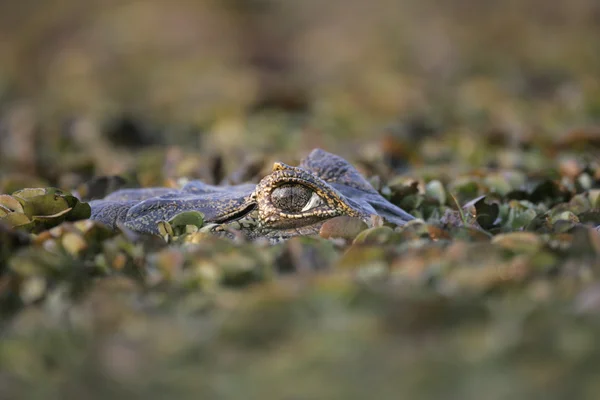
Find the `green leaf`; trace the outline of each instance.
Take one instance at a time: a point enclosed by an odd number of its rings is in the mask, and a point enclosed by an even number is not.
[[[488,203],[486,198],[482,198],[474,204],[476,212],[476,219],[479,225],[484,229],[489,230],[494,226],[499,214],[499,207],[497,203]]]
[[[79,220],[88,219],[91,215],[91,208],[88,203],[84,203],[80,202],[77,198],[71,195],[65,195],[64,198],[72,209],[70,213],[68,214],[67,219],[70,221],[75,221]]]
[[[63,197],[55,194],[45,194],[26,198],[25,197],[24,213],[30,217],[37,216],[50,216],[59,214],[68,209],[70,209],[69,205]]]
[[[198,211],[186,211],[178,214],[169,221],[170,225],[174,227],[186,226],[191,225],[200,228],[204,225],[204,214]]]
[[[0,223],[4,223],[13,228],[20,227],[24,227],[33,222],[24,214],[14,212],[16,213],[11,213],[1,218],[0,219]]]
[[[6,195],[0,195],[0,207],[7,210],[16,212],[23,213],[23,208],[21,204],[17,199],[12,196]]]
[[[438,180],[431,180],[426,186],[426,195],[431,198],[436,199],[440,206],[446,203],[447,196],[444,188],[442,183]]]
[[[17,197],[21,199],[28,199],[39,196],[43,196],[43,195],[47,194],[47,190],[43,188],[27,188],[16,191],[12,195],[13,197]]]

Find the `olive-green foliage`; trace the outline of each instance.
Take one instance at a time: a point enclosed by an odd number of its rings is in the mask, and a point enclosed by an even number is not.
[[[0,330],[0,399],[436,399],[598,399],[600,356],[600,66],[598,8],[596,0],[422,1],[378,0],[374,8],[360,0],[158,1],[0,1]],[[375,219],[369,226],[347,217],[329,221],[318,237],[298,237],[276,245],[225,240],[205,233],[203,215],[189,212],[161,224],[161,237],[140,236],[125,229],[114,232],[90,220],[87,201],[124,186],[176,186],[180,178],[201,179],[210,183],[257,182],[277,160],[292,164],[317,145],[348,158],[386,198],[419,218],[400,228]]]

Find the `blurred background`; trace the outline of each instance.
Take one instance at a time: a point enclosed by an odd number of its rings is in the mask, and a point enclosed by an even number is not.
[[[462,159],[472,160],[479,140],[499,140],[506,146],[516,146],[536,140],[554,140],[570,130],[593,127],[600,117],[600,3],[594,0],[509,0],[500,2],[485,0],[373,0],[288,1],[282,0],[141,0],[46,0],[0,0],[0,172],[18,174],[21,183],[35,184],[28,176],[69,189],[94,176],[146,169],[161,160],[163,173],[169,158],[180,160],[191,153],[196,161],[171,173],[201,177],[208,166],[223,176],[235,170],[240,161],[274,153],[288,160],[318,146],[345,156],[358,154],[371,159],[390,151],[414,164],[435,163],[440,152],[434,150],[430,158],[414,157],[418,144],[431,135],[470,137],[470,149]],[[140,184],[164,184],[164,177],[145,177],[137,175]],[[4,183],[4,190],[20,185]]]
[[[431,225],[416,224],[396,235],[374,231],[371,244],[339,248],[329,241],[298,237],[278,246],[262,247],[206,239],[197,246],[168,246],[160,239],[143,241],[126,233],[113,235],[92,224],[76,235],[67,223],[34,239],[0,227],[0,311],[26,304],[12,319],[0,318],[0,399],[8,399],[334,399],[433,399],[600,398],[600,345],[599,235],[586,225],[600,221],[600,0],[587,0],[0,0],[0,194],[27,187],[55,186],[95,198],[121,185],[175,185],[179,177],[199,178],[212,183],[257,180],[275,159],[293,164],[315,146],[347,157],[392,201],[419,211]],[[453,206],[468,203],[491,227],[516,234],[488,236],[474,227],[438,228],[461,223]],[[95,185],[85,183],[101,175],[122,175],[123,182],[98,179]],[[491,202],[470,201],[492,192]]]

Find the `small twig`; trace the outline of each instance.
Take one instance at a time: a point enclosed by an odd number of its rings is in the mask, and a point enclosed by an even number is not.
[[[453,194],[449,192],[450,197],[451,197],[454,202],[456,206],[464,226],[468,225],[468,222],[464,213],[461,206],[456,198]]]

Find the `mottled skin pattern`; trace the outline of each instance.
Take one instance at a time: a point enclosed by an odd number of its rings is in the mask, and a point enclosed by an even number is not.
[[[101,200],[92,201],[92,218],[114,228],[120,224],[136,232],[158,234],[158,222],[169,220],[181,212],[195,210],[204,213],[207,226],[202,229],[221,235],[232,237],[241,233],[249,239],[265,238],[274,243],[294,236],[317,234],[324,221],[342,215],[357,217],[370,224],[373,214],[399,226],[414,218],[381,196],[358,172],[352,165],[342,158],[317,148],[297,167],[275,162],[272,172],[261,180],[258,185],[250,184],[231,186],[212,186],[199,181],[192,181],[180,189],[157,188],[120,190]],[[303,209],[297,209],[298,199],[290,199],[288,209],[276,206],[270,196],[283,185],[300,185],[312,191],[312,197]],[[279,205],[287,199],[278,196]]]

